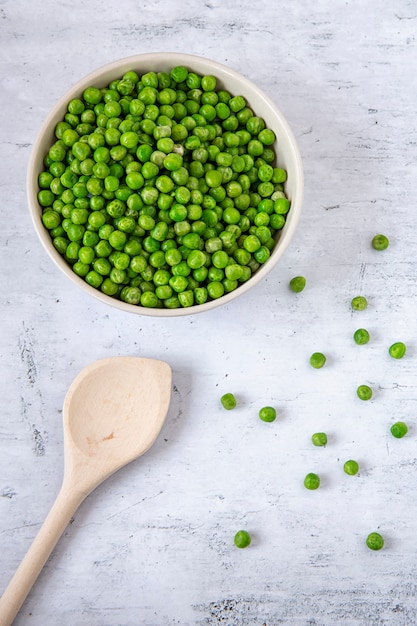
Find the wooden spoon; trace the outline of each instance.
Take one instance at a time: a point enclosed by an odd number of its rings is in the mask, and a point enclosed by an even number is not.
[[[162,427],[169,407],[171,392],[171,370],[167,363],[157,360],[132,357],[114,357],[96,361],[80,372],[71,385],[64,400],[63,413],[64,439],[64,474],[62,486],[54,504],[27,553],[0,599],[0,626],[10,626],[61,535],[82,501],[102,482],[117,470],[142,455],[152,446]]]

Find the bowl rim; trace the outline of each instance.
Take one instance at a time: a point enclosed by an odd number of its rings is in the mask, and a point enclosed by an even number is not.
[[[304,189],[304,175],[300,152],[294,134],[285,117],[269,96],[251,80],[239,72],[222,63],[203,56],[187,53],[166,51],[130,55],[102,65],[85,75],[70,86],[52,107],[40,127],[32,147],[29,159],[26,178],[27,198],[32,222],[40,242],[52,261],[70,280],[74,285],[105,304],[129,313],[153,317],[177,317],[202,313],[226,305],[247,292],[262,281],[275,266],[287,248],[294,234],[300,218]],[[121,74],[140,65],[148,64],[157,71],[157,64],[172,59],[171,67],[178,65],[186,65],[192,72],[194,64],[207,66],[207,70],[222,82],[229,76],[243,84],[242,95],[246,95],[245,88],[262,100],[265,105],[278,121],[290,147],[293,162],[292,177],[292,185],[296,192],[291,199],[291,206],[285,226],[279,234],[276,245],[266,263],[260,266],[250,278],[231,292],[202,304],[195,304],[191,306],[172,309],[158,308],[151,308],[130,304],[114,298],[91,286],[73,272],[70,266],[54,247],[49,233],[40,220],[42,210],[37,201],[37,186],[35,182],[39,173],[38,162],[44,135],[51,130],[51,125],[60,110],[67,105],[70,99],[83,92],[86,87],[93,84],[104,75],[119,69]]]

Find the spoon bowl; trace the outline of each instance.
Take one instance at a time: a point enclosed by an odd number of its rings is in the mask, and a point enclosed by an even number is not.
[[[96,361],[79,373],[71,385],[64,400],[63,413],[65,452],[65,471],[67,477],[74,473],[81,473],[85,482],[87,472],[94,488],[118,469],[142,455],[152,446],[163,425],[169,404],[171,389],[171,376],[169,366],[164,362],[155,360],[132,357],[115,357]]]
[[[60,491],[48,515],[23,560],[0,599],[0,626],[10,626],[61,535],[80,504],[91,491],[117,470],[144,454],[154,443],[163,425],[170,403],[172,375],[168,364],[159,360],[131,357],[113,357],[94,362],[79,373],[71,385],[65,397],[63,411],[64,433],[64,476]]]

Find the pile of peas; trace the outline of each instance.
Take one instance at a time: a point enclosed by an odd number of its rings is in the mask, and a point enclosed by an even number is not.
[[[70,100],[64,119],[56,125],[54,142],[44,160],[44,169],[38,177],[38,201],[42,209],[42,222],[52,238],[54,247],[88,284],[108,295],[134,305],[155,308],[176,308],[202,304],[234,290],[249,278],[270,256],[278,232],[283,228],[290,205],[283,188],[288,172],[276,166],[275,135],[248,105],[244,97],[218,88],[215,76],[203,76],[177,65],[169,73],[149,71],[140,76],[131,70],[105,88],[87,87],[80,98]]]

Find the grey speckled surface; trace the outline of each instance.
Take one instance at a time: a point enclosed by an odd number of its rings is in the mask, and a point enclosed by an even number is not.
[[[416,284],[416,175],[417,171],[416,62],[417,2],[407,0],[397,2],[308,0],[228,3],[157,0],[153,2],[65,0],[0,0],[1,123],[0,128],[0,262],[2,267],[0,366],[2,416],[0,424],[0,591],[4,589],[53,502],[62,476],[61,406],[67,388],[80,369],[96,358],[124,354],[165,358],[174,369],[174,394],[166,425],[152,451],[102,485],[79,509],[20,612],[16,625],[111,626],[224,625],[231,626],[413,626],[417,623]],[[304,209],[298,230],[281,263],[260,286],[235,303],[202,316],[156,321],[111,310],[78,291],[53,267],[33,232],[26,204],[25,175],[31,147],[44,117],[63,92],[85,74],[117,57],[162,50],[195,53],[226,63],[259,84],[285,114],[300,145],[306,180]],[[364,544],[365,536],[378,529],[387,540],[383,552],[371,553]],[[272,425],[259,422],[256,411],[266,403],[276,406],[280,417]],[[243,526],[254,535],[248,550],[233,549],[233,534]],[[240,407],[226,415],[217,401],[224,391],[235,391]],[[301,484],[307,471],[319,471],[323,484],[319,492],[307,492]],[[407,342],[407,356],[398,362],[388,358],[387,347],[397,339]],[[329,356],[325,369],[315,372],[307,365],[310,353],[322,349]],[[398,418],[410,423],[409,436],[394,441],[388,426]],[[391,245],[385,252],[374,252],[369,243],[376,231],[390,235]],[[351,333],[360,325],[370,329],[372,340],[367,346],[354,346]],[[355,396],[355,387],[363,382],[375,388],[373,401],[362,404]],[[368,310],[353,314],[348,303],[358,292],[369,297]],[[309,436],[318,429],[329,432],[327,449],[313,449]],[[309,283],[299,296],[288,291],[289,279],[303,273]],[[357,477],[343,475],[346,458],[357,458],[362,469]]]

